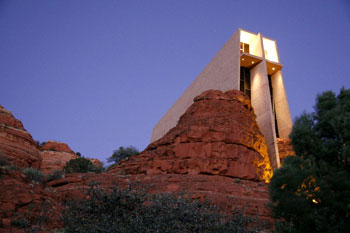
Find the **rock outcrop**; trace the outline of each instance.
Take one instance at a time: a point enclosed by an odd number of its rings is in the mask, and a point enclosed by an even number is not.
[[[151,192],[176,192],[185,191],[191,193],[196,198],[209,200],[218,205],[223,205],[232,209],[246,207],[246,214],[267,222],[271,225],[272,220],[268,209],[266,205],[268,201],[268,194],[266,182],[271,178],[272,172],[267,151],[265,140],[255,120],[255,116],[248,97],[240,91],[233,91],[223,92],[210,90],[203,93],[195,98],[193,103],[179,120],[178,124],[160,139],[151,144],[140,154],[122,161],[119,165],[110,169],[108,173],[115,176],[117,183],[136,181],[150,186]],[[85,183],[88,181],[79,181]]]
[[[267,151],[267,147],[264,137],[260,131],[255,119],[254,113],[248,97],[240,91],[233,90],[224,93],[220,91],[209,90],[203,93],[195,98],[193,103],[179,120],[177,126],[171,129],[165,136],[151,144],[139,155],[123,161],[117,166],[111,169],[110,173],[125,174],[143,174],[147,175],[162,174],[185,174],[196,175],[200,174],[224,176],[234,178],[238,178],[255,181],[267,181],[272,177],[272,172]]]
[[[37,143],[33,139],[31,135],[25,130],[21,122],[13,116],[11,112],[5,109],[0,105],[0,156],[7,160],[10,163],[20,167],[31,167],[40,168],[41,164],[41,157],[38,148]]]
[[[73,150],[71,150],[67,144],[61,142],[49,141],[48,142],[41,146],[40,148],[40,152],[42,159],[41,171],[45,174],[48,174],[53,172],[56,170],[62,170],[66,164],[68,162],[72,159],[78,158],[79,157],[75,154]]]
[[[15,233],[20,232],[24,232],[23,228],[15,227],[13,223],[20,220],[22,225],[26,223],[30,219],[36,219],[34,224],[40,224],[39,219],[45,217],[49,218],[51,220],[44,223],[43,228],[41,232],[50,232],[52,229],[61,227],[63,223],[59,216],[63,206],[56,200],[59,200],[55,193],[49,190],[45,189],[43,185],[32,181],[23,174],[21,170],[16,170],[9,167],[0,167],[0,185],[1,189],[0,194],[0,233],[11,232]]]
[[[277,138],[277,143],[279,152],[280,162],[283,166],[283,162],[286,157],[290,156],[294,156],[296,155],[290,140],[289,138]]]
[[[101,188],[108,188],[116,184],[120,187],[136,182],[149,186],[149,193],[166,192],[189,192],[195,199],[208,200],[215,204],[222,205],[232,210],[245,207],[245,215],[257,217],[259,222],[264,221],[268,224],[265,229],[271,228],[273,220],[267,207],[268,198],[267,183],[272,176],[272,172],[267,151],[265,140],[255,120],[255,116],[248,97],[240,91],[232,91],[224,92],[211,90],[203,93],[195,98],[193,103],[179,120],[178,124],[160,139],[154,142],[138,155],[121,161],[118,165],[110,169],[107,173],[69,174],[63,178],[46,183],[46,188],[30,182],[20,173],[6,175],[0,186],[12,191],[0,195],[0,213],[7,213],[0,215],[0,233],[3,225],[5,230],[9,229],[9,221],[13,220],[16,211],[28,212],[28,203],[36,203],[39,198],[42,202],[48,200],[53,206],[53,220],[49,220],[46,230],[62,226],[62,222],[55,220],[61,209],[60,203],[71,199],[84,198],[90,181],[100,182]],[[65,144],[50,142],[40,148],[38,160],[42,161],[41,168],[46,174],[64,166],[67,161],[75,156],[73,151]],[[13,143],[16,147],[16,142],[8,140],[2,144]],[[18,127],[20,122],[12,120]],[[11,195],[15,197],[12,202]]]
[[[79,157],[79,156],[74,153],[74,152],[66,143],[53,141],[49,141],[45,143],[43,144],[45,145],[40,146],[40,152],[42,159],[42,164],[40,169],[44,174],[48,174],[53,172],[56,170],[63,170],[63,169],[67,162],[68,162],[72,159],[75,159]],[[98,167],[102,167],[103,166],[101,162],[97,159],[93,158],[94,159],[86,158],[92,162],[94,166]]]

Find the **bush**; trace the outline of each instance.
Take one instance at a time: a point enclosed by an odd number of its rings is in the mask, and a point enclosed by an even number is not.
[[[34,181],[41,184],[42,183],[44,178],[44,174],[40,171],[32,167],[28,168],[27,168],[23,170],[23,172],[27,177],[33,181]]]
[[[132,185],[125,189],[118,189],[116,186],[109,190],[102,190],[95,184],[91,184],[91,188],[88,192],[89,199],[85,200],[69,202],[63,214],[65,226],[65,232],[114,232],[118,233],[145,232],[176,232],[180,233],[193,232],[253,232],[246,229],[250,220],[244,217],[242,213],[231,216],[220,212],[218,207],[206,203],[195,201],[183,194],[178,196],[169,193],[154,195],[148,195],[145,189]]]
[[[343,87],[337,97],[332,91],[325,92],[317,97],[315,112],[310,114],[305,113],[296,119],[290,136],[296,156],[286,158],[282,168],[276,170],[269,186],[272,212],[274,216],[282,220],[276,227],[279,232],[348,232],[350,228],[350,110],[350,89],[346,90]]]
[[[18,228],[27,228],[29,224],[27,220],[21,217],[21,218],[16,219],[11,221],[11,225],[14,226]]]
[[[133,146],[129,146],[125,148],[123,147],[119,147],[119,149],[115,150],[112,155],[111,157],[107,158],[108,163],[112,163],[116,164],[120,162],[122,160],[129,157],[134,156],[139,154],[139,151]]]
[[[4,155],[0,153],[0,168],[1,166],[5,166],[9,165],[8,160],[7,162],[7,157]]]
[[[52,173],[48,174],[47,179],[47,181],[50,181],[60,179],[63,177],[63,173],[65,173],[61,170],[56,170]]]
[[[28,233],[47,232],[45,228],[48,221],[50,217],[54,210],[51,207],[51,202],[47,200],[40,203],[31,203],[27,206],[28,210],[29,211],[23,212],[17,212],[16,215],[17,218],[11,221],[11,225],[24,230],[24,232]]]
[[[95,167],[90,160],[86,159],[83,157],[78,157],[80,158],[73,159],[66,163],[66,164],[63,170],[67,173],[80,173],[93,172],[97,172],[95,171],[99,169]]]

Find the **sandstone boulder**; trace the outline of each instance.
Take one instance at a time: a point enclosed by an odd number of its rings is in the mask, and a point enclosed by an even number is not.
[[[60,228],[63,224],[60,215],[63,205],[57,201],[59,199],[54,192],[45,189],[43,185],[37,183],[30,180],[23,174],[21,170],[13,170],[8,167],[0,167],[0,185],[1,189],[0,194],[0,233],[11,232],[15,233],[20,232],[24,232],[26,230],[13,226],[12,222],[19,219],[23,219],[27,221],[34,219],[32,224],[40,224],[38,221],[40,216],[49,218],[51,220],[42,223],[42,232],[48,232],[55,228]]]
[[[40,148],[40,152],[42,159],[41,171],[45,174],[48,174],[53,172],[56,170],[63,170],[63,169],[67,162],[68,162],[72,159],[75,159],[79,157],[79,156],[75,154],[73,150],[65,143],[53,141],[48,141],[48,142],[41,146]],[[92,162],[94,166],[101,167],[103,166],[101,162],[97,159],[93,159],[87,158],[88,159]]]
[[[189,174],[194,175],[198,174],[215,175],[257,181],[268,181],[272,175],[272,170],[270,164],[265,140],[255,120],[255,116],[248,97],[244,93],[235,90],[224,92],[211,90],[203,93],[195,98],[193,103],[181,117],[177,125],[168,132],[165,136],[149,145],[140,155],[121,161],[119,165],[111,169],[109,173],[126,174],[143,174],[147,175],[164,174]]]
[[[41,157],[39,152],[37,143],[33,139],[31,135],[25,130],[21,122],[13,116],[11,112],[7,110],[0,105],[0,155],[3,159],[12,164],[21,167],[32,167],[39,168],[41,164]]]
[[[52,141],[48,141],[47,143],[40,147],[41,152],[40,152],[42,159],[41,171],[45,174],[48,174],[53,172],[56,170],[62,170],[66,164],[68,162],[72,159],[78,158],[78,156],[71,150],[67,144],[59,142]]]
[[[280,161],[282,165],[285,158],[289,156],[294,156],[296,155],[290,140],[289,138],[277,138],[277,142],[279,153]]]

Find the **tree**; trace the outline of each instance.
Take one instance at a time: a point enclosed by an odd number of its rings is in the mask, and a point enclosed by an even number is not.
[[[86,159],[83,157],[78,157],[80,158],[72,159],[66,163],[66,165],[63,170],[67,173],[82,173],[91,172],[95,172],[96,168],[95,167],[90,160]]]
[[[121,146],[121,147],[113,152],[112,156],[106,159],[110,163],[114,162],[112,163],[116,164],[120,162],[120,161],[124,159],[132,156],[140,154],[139,153],[139,151],[133,146],[129,146],[125,148]]]
[[[290,136],[296,155],[286,158],[282,168],[276,170],[269,187],[271,201],[270,205],[274,216],[282,220],[275,225],[279,232],[347,232],[350,228],[350,89],[342,89],[337,97],[332,91],[325,92],[317,97],[314,113],[309,114],[305,113],[296,119],[292,132]]]

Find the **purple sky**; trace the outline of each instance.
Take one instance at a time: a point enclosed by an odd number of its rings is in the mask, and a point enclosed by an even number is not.
[[[164,114],[239,27],[275,39],[278,45],[291,112],[294,119],[304,111],[311,112],[317,94],[330,89],[336,92],[343,86],[350,88],[349,62],[350,48],[350,4],[348,0],[310,1],[262,1],[224,0],[202,1],[180,0],[138,1],[128,0],[94,1],[0,0],[0,104],[13,112],[35,139],[40,141],[55,140],[65,142],[75,151],[79,151],[85,156],[106,160],[118,146],[133,145],[142,150],[148,145],[153,127]]]

